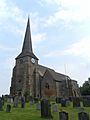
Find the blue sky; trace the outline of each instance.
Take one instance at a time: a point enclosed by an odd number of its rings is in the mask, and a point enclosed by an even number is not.
[[[73,79],[78,81],[79,86],[83,84],[90,76],[90,11],[90,0],[52,0],[39,0],[21,0],[23,1],[15,0],[0,0],[0,94],[8,94],[11,83],[12,70],[15,64],[15,58],[21,51],[27,22],[28,16],[30,17],[31,31],[32,36],[33,50],[39,59],[39,63],[46,66],[53,68],[54,70],[68,75]]]

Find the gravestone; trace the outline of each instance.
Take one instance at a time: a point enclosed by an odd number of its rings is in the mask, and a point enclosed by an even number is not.
[[[80,98],[78,97],[73,97],[73,107],[80,107]]]
[[[61,107],[66,107],[66,99],[62,98],[61,101]]]
[[[15,97],[14,95],[14,107],[16,107],[17,108],[19,103],[19,99],[17,94]]]
[[[3,94],[1,100],[2,98],[2,103],[4,106],[4,100],[5,102]]]
[[[29,100],[30,98],[30,105],[33,105],[34,104],[34,100],[32,96],[30,96]]]
[[[45,99],[41,101],[41,117],[44,118],[51,118],[52,117],[51,112],[51,106],[49,100],[45,100]]]
[[[21,108],[24,108],[25,106],[25,96],[21,96]]]
[[[90,107],[90,97],[89,96],[87,97],[83,97],[83,106],[86,107]]]
[[[2,111],[3,105],[2,99],[0,97],[0,111]]]
[[[41,110],[41,105],[38,101],[38,103],[36,103],[36,108],[37,110]]]
[[[68,113],[64,111],[60,112],[59,113],[59,120],[68,120]]]
[[[78,115],[78,120],[89,120],[89,115],[85,112],[79,112]]]
[[[70,100],[66,100],[66,106],[70,106],[70,102],[71,104]]]
[[[54,104],[52,107],[53,112],[58,112],[58,104]]]
[[[6,112],[10,112],[11,110],[11,106],[12,105],[8,104],[7,103]]]

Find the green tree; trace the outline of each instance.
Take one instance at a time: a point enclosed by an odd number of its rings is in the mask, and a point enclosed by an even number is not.
[[[82,95],[90,95],[90,78],[88,78],[88,81],[85,81],[82,86],[83,87],[80,87],[81,96]]]

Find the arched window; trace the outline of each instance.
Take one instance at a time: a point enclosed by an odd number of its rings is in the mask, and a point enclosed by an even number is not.
[[[46,83],[45,88],[49,89],[49,85],[50,84]]]

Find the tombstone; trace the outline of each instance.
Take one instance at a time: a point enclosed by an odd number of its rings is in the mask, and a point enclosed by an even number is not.
[[[25,106],[25,96],[21,96],[21,108],[24,108]]]
[[[16,107],[17,109],[18,105],[19,100],[17,94],[14,98],[14,107]]]
[[[13,103],[13,98],[11,96],[11,103]]]
[[[68,120],[68,113],[64,111],[60,112],[59,113],[59,120]]]
[[[66,107],[66,99],[63,99],[62,97],[61,102],[61,107]]]
[[[7,104],[6,111],[7,112],[9,113],[11,110],[11,105],[9,104]]]
[[[58,112],[58,104],[54,104],[52,107],[53,112]]]
[[[3,106],[4,104],[4,100],[5,102],[3,94],[1,99],[2,99]]]
[[[73,97],[73,107],[80,107],[80,98],[76,97]]]
[[[33,105],[34,104],[34,100],[32,96],[29,97],[30,103],[30,105]]]
[[[0,97],[0,111],[2,111],[3,105],[2,99]]]
[[[89,115],[85,112],[79,112],[78,115],[78,120],[89,120]]]
[[[66,106],[70,106],[70,100],[66,100]]]
[[[90,107],[90,97],[83,97],[83,106],[86,107]]]
[[[36,105],[36,109],[39,110],[41,110],[41,104],[38,102]]]
[[[52,118],[51,111],[51,106],[49,100],[45,100],[45,99],[41,101],[41,117],[44,118]]]
[[[33,97],[30,101],[30,105],[33,105],[34,103],[34,101]]]

